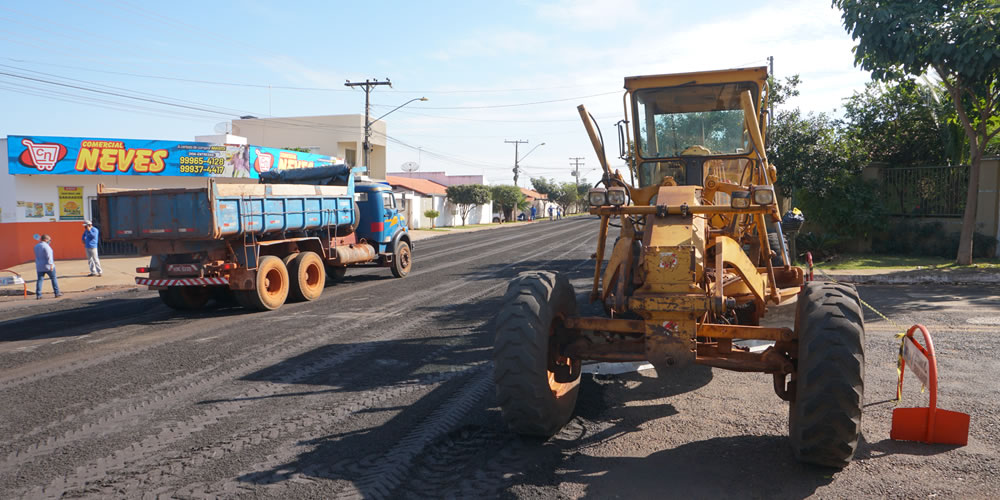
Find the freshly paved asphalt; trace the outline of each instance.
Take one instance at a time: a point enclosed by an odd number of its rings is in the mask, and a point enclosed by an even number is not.
[[[861,286],[862,297],[902,326],[922,321],[935,333],[942,374],[940,407],[973,414],[971,442],[964,449],[888,441],[895,373],[896,327],[868,313],[865,432],[856,461],[840,473],[796,464],[784,438],[787,409],[773,393],[769,377],[696,367],[654,379],[649,372],[585,376],[576,415],[561,433],[546,442],[518,438],[505,431],[493,398],[490,325],[509,279],[524,270],[549,269],[569,273],[583,311],[594,312],[585,301],[597,222],[588,217],[432,238],[416,245],[412,275],[394,280],[387,269],[351,270],[344,282],[329,286],[319,300],[260,314],[222,306],[186,315],[165,308],[151,291],[134,292],[55,303],[47,308],[0,308],[0,497],[114,497],[429,498],[706,497],[1000,496],[997,429],[1000,388],[996,380],[1000,296],[981,286]],[[921,396],[911,384],[905,404],[919,404]],[[773,311],[772,321],[790,321],[787,308]]]

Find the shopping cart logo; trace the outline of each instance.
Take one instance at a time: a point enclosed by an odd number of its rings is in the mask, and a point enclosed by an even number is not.
[[[257,172],[265,172],[269,171],[272,167],[274,163],[274,156],[270,153],[263,153],[258,149],[255,148],[256,158],[254,162],[254,167]]]
[[[22,139],[21,143],[27,148],[20,156],[19,160],[23,165],[36,168],[40,171],[52,171],[56,164],[66,156],[67,150],[64,145],[56,143],[41,143],[37,144],[28,139]]]

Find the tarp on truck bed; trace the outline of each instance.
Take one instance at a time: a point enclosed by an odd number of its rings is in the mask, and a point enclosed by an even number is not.
[[[268,184],[299,184],[322,185],[347,185],[351,170],[346,164],[334,165],[301,169],[275,170],[260,173],[260,182]]]

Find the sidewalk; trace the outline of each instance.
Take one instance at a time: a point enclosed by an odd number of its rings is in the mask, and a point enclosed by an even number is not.
[[[121,288],[135,288],[135,268],[146,266],[149,262],[149,256],[141,257],[111,257],[101,258],[102,276],[88,277],[89,271],[87,259],[56,261],[56,271],[61,293],[66,294],[98,289]],[[36,274],[34,261],[18,265],[8,269],[20,274],[26,283],[29,299],[34,300]],[[22,298],[22,286],[18,285],[0,286],[0,301]],[[43,298],[54,299],[50,280],[46,279],[43,288]],[[11,276],[8,272],[0,275]]]

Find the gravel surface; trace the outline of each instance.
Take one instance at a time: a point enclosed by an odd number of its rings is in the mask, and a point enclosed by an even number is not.
[[[939,285],[860,287],[862,297],[902,326],[922,322],[934,333],[941,374],[939,407],[972,414],[970,445],[961,448],[888,441],[895,386],[896,327],[867,312],[867,358],[864,438],[854,462],[841,472],[797,464],[786,441],[787,406],[774,395],[769,376],[698,367],[657,376],[653,371],[584,376],[575,417],[555,438],[545,441],[522,439],[505,430],[495,403],[491,361],[491,323],[509,279],[522,270],[550,269],[569,274],[583,313],[597,313],[587,303],[596,219],[575,219],[436,237],[415,244],[413,273],[405,279],[392,279],[387,268],[351,269],[343,282],[327,287],[321,299],[262,314],[217,307],[185,315],[168,309],[147,291],[59,302],[42,310],[21,308],[0,312],[0,498],[77,497],[427,498],[792,497],[995,497],[1000,495],[998,444],[996,333],[1000,325],[1000,297],[990,289]],[[926,396],[908,382],[903,405],[926,404]],[[770,322],[790,324],[792,307],[773,310]]]

